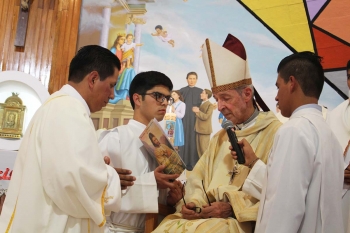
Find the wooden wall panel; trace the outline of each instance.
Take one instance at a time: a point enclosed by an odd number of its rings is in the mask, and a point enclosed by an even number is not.
[[[50,93],[59,89],[67,82],[69,63],[76,51],[78,30],[82,0],[31,0],[25,45],[24,47],[15,47],[14,42],[16,35],[17,24],[20,7],[19,0],[0,0],[0,50],[1,54],[0,61],[0,66],[2,71],[9,70],[18,70],[29,74],[37,78],[47,87]]]
[[[81,4],[81,0],[60,0],[58,8],[57,21],[56,30],[60,32],[60,36],[55,37],[52,65],[50,83],[49,87],[49,91],[53,92],[59,89],[68,82],[69,64],[70,60],[74,57],[76,51],[77,43],[79,22],[80,16]]]

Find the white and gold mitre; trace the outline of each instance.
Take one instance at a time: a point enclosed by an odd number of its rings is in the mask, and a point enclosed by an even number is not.
[[[215,94],[222,91],[231,90],[238,87],[252,84],[252,80],[251,80],[247,58],[245,49],[242,43],[237,38],[230,34],[228,34],[223,46],[219,45],[212,41],[208,39],[206,39],[203,49],[202,57],[207,74],[211,87],[213,94]]]

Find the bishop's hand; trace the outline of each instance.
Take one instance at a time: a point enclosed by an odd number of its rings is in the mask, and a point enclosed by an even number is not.
[[[201,217],[206,219],[209,218],[225,218],[232,217],[233,215],[233,210],[230,204],[226,202],[214,202],[210,204],[212,205],[204,205],[202,206],[202,210],[200,214]]]
[[[195,209],[196,207],[194,203],[192,202],[191,202],[184,205],[182,207],[182,211],[181,209],[182,217],[185,219],[189,220],[200,219],[201,217],[200,213],[196,212]]]

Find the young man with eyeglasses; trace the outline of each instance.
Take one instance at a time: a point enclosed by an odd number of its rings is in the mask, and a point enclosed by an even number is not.
[[[144,232],[145,213],[158,213],[158,202],[173,205],[181,198],[181,183],[178,181],[170,182],[179,176],[175,174],[169,175],[162,172],[165,168],[165,165],[158,166],[156,161],[153,156],[148,154],[139,137],[150,121],[155,118],[159,121],[163,119],[173,85],[170,79],[162,73],[154,71],[150,71],[137,74],[131,83],[129,91],[130,101],[134,111],[133,119],[131,119],[127,125],[120,126],[102,133],[99,140],[100,148],[104,156],[110,157],[112,167],[120,167],[131,170],[136,179],[132,188],[128,188],[122,197],[122,203],[120,212],[111,215],[106,228],[106,232],[132,232]],[[170,188],[169,194],[167,198],[167,188]]]

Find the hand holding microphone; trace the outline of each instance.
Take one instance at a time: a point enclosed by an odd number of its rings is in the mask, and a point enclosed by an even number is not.
[[[225,128],[227,132],[231,143],[231,145],[229,148],[231,151],[232,158],[237,160],[239,164],[243,164],[248,167],[251,168],[254,166],[255,162],[259,159],[255,154],[252,148],[249,143],[246,139],[242,139],[242,140],[237,142],[237,138],[235,134],[231,129],[233,128],[233,124],[231,121],[227,121],[223,124],[224,130]],[[233,136],[230,137],[230,133],[234,134]],[[231,137],[234,139],[232,140],[231,141]],[[240,157],[240,156],[244,158],[240,158]],[[235,142],[237,143],[232,143]]]
[[[245,158],[243,152],[243,151],[239,145],[238,146],[238,141],[235,132],[232,130],[234,126],[232,122],[233,121],[226,120],[222,125],[222,126],[226,131],[230,141],[232,148],[236,153],[237,157],[237,160],[239,164],[245,164]]]

